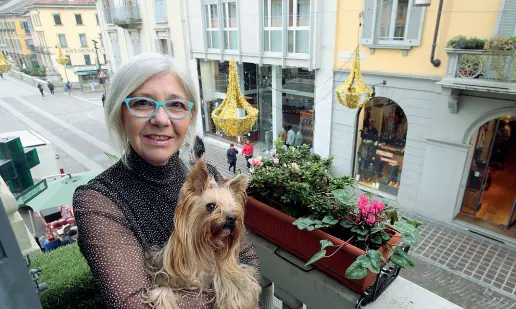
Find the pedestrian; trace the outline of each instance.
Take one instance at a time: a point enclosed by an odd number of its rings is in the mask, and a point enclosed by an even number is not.
[[[72,89],[72,86],[70,82],[68,80],[67,83],[65,85],[65,90],[68,90],[70,93]]]
[[[105,104],[105,102],[106,97],[105,93],[103,93],[102,97],[101,101],[102,99],[103,108]]]
[[[48,85],[47,86],[51,94],[54,95],[54,86],[52,82],[50,81],[48,81]]]
[[[254,147],[252,143],[251,143],[249,138],[245,138],[245,143],[242,150],[242,154],[245,157],[248,170],[248,173],[251,166],[251,165],[249,161],[252,157],[253,159]]]
[[[37,86],[43,98],[44,98],[44,91],[43,87],[39,82]]]
[[[206,164],[207,169],[210,176],[214,181],[221,185],[228,181],[228,176],[222,176],[216,167],[206,161],[205,156],[205,148],[204,143],[200,137],[196,135],[193,148],[190,159],[190,164],[192,168],[199,160],[204,160]]]
[[[230,148],[227,151],[227,158],[229,166],[229,170],[230,172],[232,167],[233,169],[233,173],[236,173],[236,166],[238,150],[236,148],[235,150],[234,144],[230,144]]]
[[[3,80],[4,76],[3,78],[3,72],[0,71],[0,76]]]

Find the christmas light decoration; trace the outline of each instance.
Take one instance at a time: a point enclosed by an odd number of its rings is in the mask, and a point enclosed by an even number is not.
[[[336,89],[336,94],[339,102],[343,105],[349,108],[353,109],[362,107],[366,103],[368,102],[372,95],[372,91],[363,81],[360,69],[359,49],[357,46],[355,53],[351,71],[347,79],[344,84]]]
[[[5,72],[9,71],[12,67],[12,64],[7,61],[3,55],[4,54],[0,52],[0,72]]]
[[[228,136],[241,136],[249,132],[257,121],[259,111],[248,103],[241,92],[238,80],[236,61],[232,60],[229,63],[229,79],[226,97],[220,106],[219,106],[212,112],[211,116],[217,128]],[[245,110],[245,115],[241,115],[243,110]]]

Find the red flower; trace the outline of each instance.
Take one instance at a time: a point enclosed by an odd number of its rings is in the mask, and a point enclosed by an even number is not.
[[[376,222],[376,218],[374,214],[370,213],[371,214],[368,214],[366,221],[367,224],[372,225]]]

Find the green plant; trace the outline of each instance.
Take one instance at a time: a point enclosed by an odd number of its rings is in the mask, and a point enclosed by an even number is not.
[[[497,36],[490,38],[486,43],[484,49],[491,52],[515,52],[516,50],[516,37],[502,37]]]
[[[475,38],[476,37],[471,38],[467,38],[464,36],[460,35],[455,37],[451,39],[447,42],[447,48],[462,49],[480,50],[484,49],[485,43],[486,45],[486,41],[485,39]]]
[[[107,308],[104,304],[101,296],[100,291],[91,274],[90,269],[76,244],[61,247],[50,252],[39,255],[32,260],[31,268],[36,268],[41,267],[43,271],[38,282],[47,284],[49,288],[41,293],[41,304],[44,309],[72,309]]]
[[[104,153],[108,158],[114,162],[118,162],[120,159],[119,157],[113,154],[112,154],[105,152]]]
[[[326,215],[321,221],[312,216],[300,218],[293,223],[301,230],[306,228],[307,230],[331,228],[341,230],[346,230],[351,237],[338,247],[328,240],[320,240],[321,249],[305,265],[309,265],[325,257],[330,257],[344,246],[351,244],[366,251],[364,255],[357,257],[356,261],[350,265],[346,272],[346,278],[351,279],[363,279],[367,274],[367,269],[375,274],[379,272],[382,264],[388,261],[403,268],[413,267],[414,264],[406,252],[402,249],[404,245],[413,246],[419,242],[419,233],[416,229],[423,223],[406,217],[402,217],[403,221],[398,220],[397,210],[391,206],[387,206],[380,200],[370,200],[368,196],[361,195],[354,209],[347,216],[336,218]],[[332,192],[339,202],[347,204],[354,199],[350,195],[350,190],[342,189]],[[391,253],[389,259],[385,260],[377,250],[385,244]],[[388,242],[393,237],[402,237],[396,245]],[[336,247],[331,255],[327,255],[327,247]]]
[[[282,211],[294,217],[298,217],[313,214],[323,217],[325,214],[340,215],[346,213],[345,209],[336,203],[331,191],[349,186],[354,181],[349,177],[335,178],[328,173],[334,158],[323,159],[318,155],[310,152],[309,148],[305,145],[299,148],[283,148],[279,138],[275,143],[276,151],[272,158],[264,158],[260,157],[250,160],[253,167],[253,175],[250,185],[250,194],[272,206],[280,207]]]

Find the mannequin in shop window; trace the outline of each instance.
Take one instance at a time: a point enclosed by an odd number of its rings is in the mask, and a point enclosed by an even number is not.
[[[297,147],[301,147],[303,145],[304,137],[302,133],[300,128],[298,128],[298,130],[295,136],[294,142],[294,146]]]
[[[286,125],[282,130],[280,134],[281,139],[284,145],[285,143],[286,145],[287,138],[287,134],[288,128]]]
[[[359,163],[359,168],[360,174],[366,181],[374,176],[374,169],[373,163],[375,155],[376,148],[373,140],[364,139],[361,144],[358,151]]]

